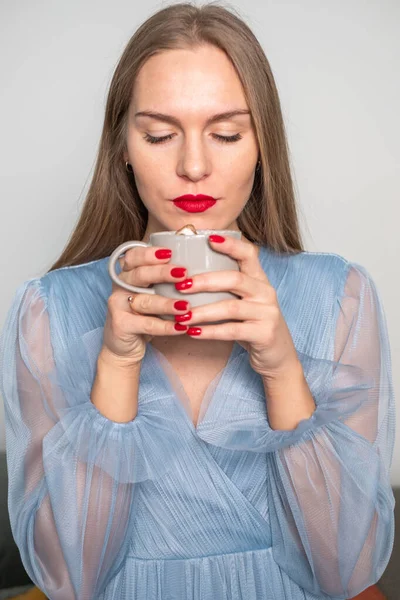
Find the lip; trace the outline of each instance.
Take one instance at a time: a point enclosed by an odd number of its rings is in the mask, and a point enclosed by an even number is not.
[[[174,199],[173,202],[177,207],[187,212],[203,212],[214,205],[217,200],[211,196],[206,195],[202,194],[195,195],[189,194],[184,195]]]
[[[186,194],[181,196],[174,198],[173,200],[174,202],[187,201],[214,201],[217,199],[213,197],[208,195],[200,194],[196,195],[190,194]]]

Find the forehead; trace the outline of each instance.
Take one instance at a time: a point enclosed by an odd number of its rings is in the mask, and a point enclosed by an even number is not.
[[[186,113],[188,109],[195,112],[204,110],[208,113],[225,106],[229,107],[233,105],[237,108],[248,108],[243,88],[235,69],[227,55],[221,50],[209,44],[195,49],[183,49],[163,51],[147,60],[138,73],[133,89],[132,104],[135,111],[148,110],[161,110],[178,115],[181,107]]]

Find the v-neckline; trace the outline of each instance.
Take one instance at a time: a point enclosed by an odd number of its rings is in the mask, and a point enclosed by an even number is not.
[[[194,424],[193,419],[192,409],[188,395],[185,391],[181,380],[177,373],[163,353],[149,343],[147,344],[146,351],[153,360],[166,387],[182,408],[187,421],[192,430],[197,433],[198,429],[204,419],[206,414],[211,410],[212,405],[234,359],[247,351],[235,341],[228,357],[226,364],[211,381],[207,387],[200,404],[200,408],[196,425]]]

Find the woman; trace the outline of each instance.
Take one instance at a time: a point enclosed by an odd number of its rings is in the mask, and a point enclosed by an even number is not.
[[[93,180],[78,224],[62,256],[45,276],[27,281],[18,289],[4,328],[2,340],[2,392],[5,400],[11,524],[27,572],[50,599],[244,600],[350,598],[378,580],[388,562],[393,542],[393,499],[389,479],[394,433],[394,410],[388,335],[381,302],[373,281],[365,269],[336,255],[302,251],[280,104],[270,67],[257,40],[240,18],[220,6],[177,4],[157,12],[137,30],[123,53],[111,83],[99,153]],[[164,248],[134,248],[120,261],[121,278],[135,285],[148,286],[161,281],[176,282],[183,295],[179,305],[157,295],[133,295],[112,285],[107,271],[108,257],[117,245],[132,238],[147,241],[151,232],[177,229],[189,222],[199,229],[240,229],[243,239],[209,240],[214,249],[239,261],[240,276],[227,272],[206,276],[177,272]],[[190,293],[201,290],[233,290],[239,299],[190,309]],[[218,199],[211,209],[189,214],[170,200],[185,194],[209,194]],[[176,323],[159,318],[162,313],[174,314]],[[230,322],[213,326],[222,316]]]

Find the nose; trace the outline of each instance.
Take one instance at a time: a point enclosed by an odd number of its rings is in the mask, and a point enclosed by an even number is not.
[[[208,156],[201,140],[197,139],[187,140],[177,164],[177,174],[181,177],[185,177],[193,181],[199,181],[210,173],[211,167],[211,162]]]

